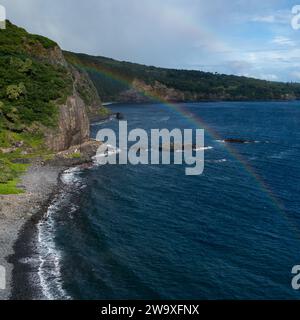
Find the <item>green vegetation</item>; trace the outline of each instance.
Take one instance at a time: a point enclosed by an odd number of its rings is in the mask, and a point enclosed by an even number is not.
[[[17,187],[18,182],[19,184],[19,178],[18,180],[19,175],[20,175],[25,172],[28,166],[29,165],[23,164],[19,164],[10,162],[9,160],[4,158],[0,159],[0,194],[16,194],[24,192],[18,188]]]
[[[22,54],[26,54],[33,49],[32,47],[41,45],[43,49],[48,49],[57,46],[55,42],[42,36],[29,34],[25,29],[13,25],[10,21],[6,21],[6,30],[1,30],[0,35],[0,44],[1,52],[10,55],[15,54],[17,55]]]
[[[0,194],[17,193],[21,191],[16,189],[19,175],[26,170],[27,165],[14,163],[14,159],[29,158],[49,153],[43,145],[45,127],[53,128],[57,126],[58,110],[58,104],[65,102],[67,97],[72,91],[72,78],[68,69],[58,64],[54,64],[47,59],[47,52],[56,46],[56,43],[44,37],[27,33],[24,29],[17,27],[8,21],[6,30],[0,30],[0,148]]]
[[[34,134],[26,132],[19,133],[7,130],[1,130],[0,133],[0,148],[7,148],[12,147],[18,144],[18,143],[22,143],[22,146],[28,149],[28,148],[33,149],[39,149],[43,147],[43,134],[41,133],[35,132]]]
[[[75,152],[71,154],[70,157],[70,158],[75,159],[81,158],[81,153],[79,152]]]
[[[57,118],[57,106],[55,102],[61,99],[65,100],[71,89],[71,80],[69,75],[64,68],[44,63],[23,57],[12,57],[1,54],[1,47],[0,49],[0,72],[1,76],[0,81],[0,113],[1,117],[0,122],[0,128],[6,128],[18,132],[22,131],[34,122],[38,122],[43,125],[48,126],[55,126]],[[1,33],[6,30],[0,31],[0,39]]]
[[[25,172],[28,166],[26,163],[17,163],[21,160],[31,159],[35,157],[48,156],[49,152],[44,146],[43,143],[44,139],[42,134],[31,134],[26,132],[18,133],[7,130],[1,130],[0,133],[0,194],[15,194],[23,191],[16,188],[19,181],[19,176]]]
[[[170,88],[173,88],[184,93],[184,100],[188,101],[215,100],[260,100],[287,99],[300,98],[300,84],[296,83],[284,83],[260,80],[251,78],[198,71],[159,68],[126,62],[122,62],[103,57],[96,57],[83,54],[75,54],[68,52],[64,52],[67,60],[84,69],[88,72],[96,87],[103,101],[118,101],[119,94],[130,88],[130,84],[136,79],[142,80],[147,84],[154,85],[156,81]]]
[[[16,178],[16,179],[8,181],[9,182],[2,184],[1,182],[0,185],[0,194],[2,195],[19,194],[24,193],[24,191],[22,189],[18,188],[19,179]]]
[[[55,154],[51,153],[47,153],[49,154],[44,154],[43,157],[44,162],[45,161],[49,161],[54,159],[55,158]]]
[[[110,110],[104,107],[103,106],[100,110],[99,108],[99,116],[103,118],[108,118],[106,117],[110,116],[111,112]]]

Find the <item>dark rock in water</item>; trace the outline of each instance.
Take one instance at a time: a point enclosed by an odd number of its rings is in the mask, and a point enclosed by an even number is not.
[[[116,119],[119,120],[123,120],[124,119],[124,115],[122,113],[118,112],[115,114]]]
[[[181,151],[188,150],[194,150],[196,149],[196,145],[194,144],[179,144],[170,143],[170,145],[160,145],[159,147],[159,151],[167,151],[174,152],[178,150],[183,150]]]
[[[250,140],[248,140],[236,138],[227,138],[229,139],[224,139],[224,142],[231,143],[253,143],[256,141]]]

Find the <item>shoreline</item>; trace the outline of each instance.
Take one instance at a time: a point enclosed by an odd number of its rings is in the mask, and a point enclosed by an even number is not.
[[[54,159],[45,162],[38,159],[33,162],[27,171],[21,178],[20,186],[24,189],[24,193],[16,195],[0,195],[0,265],[4,266],[6,270],[6,290],[0,290],[0,300],[6,300],[10,299],[13,292],[16,292],[16,282],[18,282],[18,277],[22,278],[22,271],[18,266],[16,269],[17,261],[16,251],[22,250],[22,246],[27,244],[19,240],[25,232],[30,237],[30,232],[37,224],[46,212],[49,205],[54,198],[60,191],[60,177],[63,172],[70,168],[82,165],[88,165],[92,163],[92,158],[95,154],[101,142],[91,140],[81,145],[73,147],[66,151],[58,153]],[[72,153],[79,148],[81,153],[81,158],[65,158],[65,155]],[[18,299],[22,299],[22,296],[13,294]]]

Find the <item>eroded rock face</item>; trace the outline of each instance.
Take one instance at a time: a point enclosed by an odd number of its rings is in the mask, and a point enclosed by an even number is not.
[[[180,91],[173,88],[170,88],[163,84],[157,81],[153,85],[147,84],[143,80],[135,79],[132,84],[132,88],[121,93],[119,97],[119,101],[130,102],[135,102],[139,103],[143,102],[147,102],[151,99],[155,98],[160,99],[164,101],[184,101],[185,97],[184,93]]]
[[[98,115],[99,111],[102,106],[101,100],[97,91],[87,72],[85,70],[81,70],[77,69],[73,66],[70,65],[69,67],[72,73],[74,84],[75,89],[81,97],[83,100],[86,106],[87,111],[89,118],[92,118]]]
[[[65,150],[69,148],[74,145],[79,145],[85,142],[89,139],[89,131],[90,133],[89,121],[85,104],[74,89],[74,92],[72,96],[68,97],[66,103],[60,107],[59,115],[58,128],[53,130],[49,131],[46,136],[46,143],[47,147],[54,151],[60,151]]]
[[[51,48],[44,48],[42,44],[39,42],[34,43],[36,44],[25,45],[26,51],[32,56],[38,59],[46,61],[48,63],[55,65],[59,65],[65,67],[69,66],[68,65],[59,46],[55,46]]]
[[[55,47],[54,49],[48,51],[48,62],[55,64],[59,64],[67,68],[73,80],[73,94],[67,98],[67,100],[65,104],[59,106],[59,111],[58,124],[57,129],[47,130],[46,135],[46,146],[50,149],[57,152],[68,149],[73,146],[82,144],[89,140],[90,131],[89,118],[98,113],[100,108],[102,107],[100,98],[89,77],[86,72],[80,71],[67,63],[59,47]]]

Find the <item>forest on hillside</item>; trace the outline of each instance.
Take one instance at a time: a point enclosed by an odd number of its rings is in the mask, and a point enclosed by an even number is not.
[[[125,62],[103,57],[97,57],[84,54],[78,54],[67,52],[64,53],[68,61],[88,71],[103,101],[117,101],[121,93],[130,89],[132,82],[136,79],[143,81],[148,85],[154,85],[156,82],[184,93],[185,100],[245,100],[279,100],[298,99],[300,96],[300,83],[285,83],[262,80],[240,76],[214,73],[192,70],[181,70],[153,67],[129,62]]]

